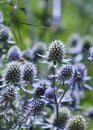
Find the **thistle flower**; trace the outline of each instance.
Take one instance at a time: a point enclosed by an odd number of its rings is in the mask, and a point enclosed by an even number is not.
[[[58,79],[59,81],[65,83],[63,82],[70,79],[74,76],[75,72],[74,69],[72,65],[65,65],[61,67],[58,72]]]
[[[0,40],[1,42],[5,42],[10,39],[10,31],[8,27],[3,26],[3,27],[0,28]]]
[[[45,92],[45,88],[41,86],[39,86],[35,88],[34,91],[34,97],[36,98],[40,98],[40,96],[43,96]]]
[[[78,87],[79,90],[82,94],[82,89],[83,87],[87,89],[92,90],[92,87],[85,83],[86,80],[90,80],[92,78],[88,76],[87,75],[87,69],[84,64],[80,63],[79,63],[74,66],[75,70],[75,74],[71,81],[73,84],[72,83],[72,88],[75,89],[75,87]]]
[[[83,116],[79,115],[77,115],[73,117],[69,120],[67,127],[67,130],[86,130],[86,122]]]
[[[15,61],[20,59],[21,55],[21,52],[18,46],[13,46],[9,49],[8,53],[8,57],[11,61]]]
[[[22,55],[22,57],[26,59],[26,60],[31,62],[32,60],[33,62],[33,55],[32,50],[28,49],[30,50],[25,50]]]
[[[82,77],[83,78],[85,76],[87,76],[87,70],[85,68],[87,67],[82,63],[78,63],[74,65],[74,67],[76,71],[76,73]]]
[[[26,62],[24,66],[23,67],[22,77],[24,81],[29,81],[27,82],[33,83],[34,79],[35,80],[37,72],[36,67],[33,63],[29,62]]]
[[[39,42],[35,44],[32,49],[33,55],[33,61],[36,61],[41,58],[39,55],[43,55],[46,47],[44,43],[40,42]]]
[[[28,101],[28,105],[24,108],[26,108],[26,111],[27,113],[31,113],[31,115],[35,115],[34,116],[41,113],[41,111],[42,111],[45,104],[44,101],[43,101],[40,99],[32,99]]]
[[[47,99],[54,99],[55,94],[55,90],[52,88],[47,88],[45,92],[45,94],[44,94]]]
[[[50,61],[57,61],[61,63],[63,60],[65,52],[64,49],[64,45],[60,40],[56,40],[52,42],[49,47],[47,53],[47,60]]]
[[[83,38],[83,44],[84,42],[83,47],[83,51],[89,51],[89,48],[92,47],[93,39],[91,36],[87,35]]]
[[[71,35],[70,36],[68,40],[68,43],[72,46],[69,48],[69,52],[73,54],[76,54],[82,51],[83,43],[83,41],[81,37],[78,33],[75,33]]]
[[[6,70],[5,77],[5,82],[6,80],[9,84],[9,82],[14,84],[20,82],[21,78],[21,72],[20,63],[16,61],[12,61],[8,66]]]
[[[1,92],[1,100],[0,101],[2,102],[1,105],[4,101],[7,105],[9,101],[10,103],[12,101],[13,103],[14,100],[19,98],[19,93],[18,95],[17,88],[16,90],[14,86],[10,86],[6,88],[4,88]]]
[[[71,114],[68,108],[66,107],[62,107],[61,109],[60,107],[59,114],[59,122],[58,123],[60,124],[57,124],[57,122],[56,115],[54,115],[53,121],[53,125],[56,126],[58,126],[62,128],[65,127],[65,126],[70,118]]]

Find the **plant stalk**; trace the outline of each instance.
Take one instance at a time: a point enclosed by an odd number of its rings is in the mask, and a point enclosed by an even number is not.
[[[59,109],[58,96],[57,90],[55,86],[55,71],[56,65],[56,61],[54,61],[53,64],[53,87],[55,91],[54,102],[55,100],[55,107],[56,113],[57,125],[59,122]],[[58,127],[57,130],[59,130]]]

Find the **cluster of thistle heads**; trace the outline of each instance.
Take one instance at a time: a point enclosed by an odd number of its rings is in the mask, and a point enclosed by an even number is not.
[[[84,50],[81,38],[77,35],[74,36],[70,38],[69,42],[72,43],[68,50],[67,56],[69,54],[67,59],[64,43],[60,40],[55,40],[50,43],[48,47],[42,42],[37,42],[31,49],[23,51],[16,45],[7,44],[11,41],[10,33],[10,29],[1,23],[0,28],[0,42],[2,51],[1,56],[3,67],[4,71],[2,73],[0,79],[0,119],[1,123],[0,125],[0,129],[19,129],[26,128],[28,129],[40,127],[40,129],[46,129],[51,130],[49,129],[66,130],[86,130],[87,128],[86,123],[86,119],[80,111],[81,108],[80,103],[80,99],[84,93],[84,88],[89,89],[87,90],[92,90],[92,87],[85,81],[92,79],[87,73],[88,67],[92,64],[93,60],[93,50],[92,46],[89,46],[84,49],[88,50],[87,65],[85,66],[82,62],[82,58],[85,56],[83,52]],[[5,46],[9,46],[8,52],[3,51]],[[71,112],[78,110],[78,114],[75,115]],[[80,44],[80,49],[78,48]]]

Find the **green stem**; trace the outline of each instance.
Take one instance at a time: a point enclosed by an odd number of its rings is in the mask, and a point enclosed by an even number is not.
[[[53,64],[53,87],[55,91],[55,95],[54,99],[55,103],[56,114],[57,124],[59,123],[59,105],[57,99],[58,101],[58,94],[56,89],[55,88],[55,73],[56,61],[54,61]],[[57,130],[59,130],[58,127]]]

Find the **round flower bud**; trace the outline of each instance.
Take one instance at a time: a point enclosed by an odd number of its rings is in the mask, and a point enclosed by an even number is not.
[[[47,89],[49,88],[47,88],[44,95],[45,95],[46,98],[50,99],[54,99],[55,94],[55,90],[52,88]]]
[[[36,70],[36,66],[34,64],[30,62],[26,62],[23,67],[22,77],[24,81],[30,81],[28,82],[33,83],[34,80],[36,76],[37,71]]]
[[[58,80],[60,81],[62,81],[65,82],[63,81],[68,80],[73,77],[75,72],[72,65],[65,65],[61,67],[58,72]]]
[[[35,46],[32,48],[32,51],[33,51],[33,59],[34,61],[37,61],[39,58],[42,58],[39,55],[43,55],[46,47],[45,47],[45,44],[41,42],[36,43]],[[39,54],[39,55],[38,54]]]
[[[59,125],[58,126],[63,128],[63,126],[64,128],[71,115],[69,109],[66,107],[62,107],[59,111],[59,121],[57,125],[57,121],[56,116],[55,114],[53,120],[53,125],[55,126]]]
[[[39,113],[42,111],[45,104],[44,101],[43,101],[40,99],[32,99],[28,104],[26,108],[27,110],[28,108],[28,114],[29,112],[33,115],[41,114]]]
[[[21,76],[21,72],[20,63],[16,61],[14,61],[10,63],[7,68],[5,75],[5,79],[7,82],[14,83],[14,84],[20,82]]]
[[[21,52],[18,46],[13,46],[9,49],[8,54],[8,58],[12,61],[19,60],[21,56]]]
[[[5,41],[9,40],[10,34],[10,32],[8,28],[6,27],[1,27],[0,32],[0,40],[1,42],[5,42]]]
[[[64,47],[63,43],[59,40],[56,40],[52,42],[49,47],[47,53],[47,60],[49,61],[53,60],[51,61],[57,61],[61,63],[63,61],[64,55]]]
[[[41,87],[43,86],[39,86],[35,88],[34,91],[34,97],[36,98],[40,98],[40,96],[43,96],[45,92],[45,88]]]
[[[83,116],[79,115],[77,115],[75,116],[69,120],[67,127],[67,130],[86,130],[86,122]]]

